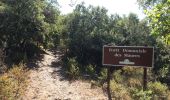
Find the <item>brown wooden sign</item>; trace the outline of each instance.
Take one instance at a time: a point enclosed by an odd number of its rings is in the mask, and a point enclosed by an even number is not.
[[[149,67],[153,67],[153,63],[154,49],[153,47],[134,46],[103,46],[103,60],[102,58],[103,62],[103,65],[112,66],[134,66]]]

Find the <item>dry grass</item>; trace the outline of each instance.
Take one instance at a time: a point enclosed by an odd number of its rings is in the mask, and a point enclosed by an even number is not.
[[[133,99],[130,97],[130,93],[128,91],[126,87],[125,87],[121,84],[119,84],[113,80],[112,80],[110,85],[111,87],[112,94],[112,98],[116,100],[129,100]]]
[[[0,78],[0,100],[15,100],[21,96],[23,94],[26,87],[28,83],[27,78],[28,80],[28,73],[25,69],[25,65],[21,64],[17,65],[14,65],[12,69],[11,69],[7,72],[1,75]]]

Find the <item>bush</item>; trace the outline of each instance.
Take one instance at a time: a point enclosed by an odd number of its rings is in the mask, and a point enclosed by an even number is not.
[[[104,82],[107,78],[107,68],[102,68],[100,74],[101,75],[97,78],[100,80],[104,80]]]
[[[114,81],[111,82],[111,87],[113,92],[112,93],[114,97],[114,98],[118,99],[122,99],[124,97],[122,96],[124,93],[124,96],[128,94],[129,96],[135,100],[149,100],[153,99],[154,100],[158,100],[162,99],[169,100],[170,97],[168,97],[170,92],[169,91],[167,85],[163,84],[160,82],[149,82],[148,85],[148,90],[144,91],[142,89],[142,85],[143,81],[142,80],[143,74],[143,70],[140,68],[124,67],[123,69],[115,70],[113,74],[112,73]],[[153,80],[153,75],[150,71],[152,70],[148,70],[148,80]]]
[[[43,52],[39,46],[38,46],[34,43],[26,43],[24,47],[14,46],[7,49],[6,48],[6,53],[7,57],[5,61],[10,65],[22,63],[20,62],[23,62],[25,63],[34,57],[36,57],[40,54],[43,53]]]
[[[4,58],[4,54],[1,48],[0,51],[0,74],[4,73],[7,69],[5,65],[3,60],[5,57]]]
[[[20,65],[14,65],[12,69],[11,69],[6,73],[0,76],[0,100],[15,100],[17,99],[23,94],[28,82],[27,81],[27,76],[28,74],[24,68],[26,67],[22,64],[18,64]]]
[[[152,91],[150,90],[145,91],[137,89],[134,89],[132,95],[133,99],[136,100],[151,100],[152,96]]]
[[[169,90],[168,89],[167,85],[163,84],[160,82],[150,82],[148,85],[148,89],[150,89],[153,93],[155,95],[159,97],[167,97],[168,95]]]
[[[125,87],[121,84],[119,84],[112,80],[110,84],[112,94],[112,98],[116,99],[117,100],[131,100],[130,94],[127,89],[129,89]]]
[[[66,64],[65,68],[66,66],[66,72],[71,79],[76,79],[80,77],[80,70],[78,66],[79,66],[76,60],[74,59],[76,58],[68,58],[67,62],[65,62]]]
[[[94,67],[91,65],[89,65],[86,67],[85,68],[86,73],[92,76],[94,76],[95,72],[96,74]]]
[[[122,74],[121,76],[122,70],[118,70],[114,72],[113,75],[114,80],[118,83],[123,83],[124,81],[124,76]]]
[[[169,79],[168,81],[169,78],[168,78],[170,74],[170,45],[165,44],[161,39],[162,38],[157,39],[155,43],[156,45],[154,52],[155,50],[155,55],[154,53],[155,57],[154,66],[153,70],[157,77],[157,80],[161,81],[163,83],[169,83]]]
[[[143,74],[141,68],[126,67],[123,68],[115,71],[114,70],[113,77],[114,79],[117,83],[122,84],[125,86],[130,87],[140,88],[142,85],[142,81],[143,77],[142,79]]]
[[[140,100],[152,100],[150,99],[157,100],[163,100],[161,99],[170,100],[168,99],[170,94],[170,93],[167,86],[166,85],[161,83],[162,82],[149,82],[148,85],[148,90],[144,91],[140,89],[136,88],[130,88],[132,96],[135,100],[137,99]]]

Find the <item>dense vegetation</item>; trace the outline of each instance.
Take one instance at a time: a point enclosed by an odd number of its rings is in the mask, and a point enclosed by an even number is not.
[[[113,78],[111,85],[113,97],[118,99],[127,98],[132,99],[139,98],[143,100],[144,97],[148,100],[157,96],[161,98],[168,98],[169,89],[168,91],[170,72],[170,18],[169,14],[170,0],[161,0],[157,1],[153,0],[138,0],[139,5],[143,8],[147,16],[147,18],[140,20],[136,14],[131,13],[127,16],[112,15],[108,15],[106,8],[90,6],[86,7],[83,3],[77,5],[72,13],[63,16],[58,9],[58,4],[52,0],[0,0],[0,53],[0,83],[1,84],[0,91],[3,86],[3,82],[10,82],[11,78],[5,78],[9,76],[4,73],[10,73],[10,69],[13,64],[25,63],[34,57],[38,56],[45,49],[51,49],[60,46],[65,47],[65,56],[63,59],[63,65],[67,74],[74,79],[89,75],[91,79],[95,80],[95,84],[104,85],[106,78],[106,69],[102,65],[102,45],[131,46],[153,46],[155,50],[155,55],[154,68],[149,70],[149,82],[147,91],[142,91],[142,68],[115,68],[113,74]],[[9,96],[0,92],[0,99]],[[18,68],[19,72],[16,73],[22,73],[23,70]],[[16,70],[15,66],[11,71]],[[128,81],[125,85],[124,81]],[[19,81],[19,79],[15,81]]]
[[[49,38],[52,34],[57,32],[56,24],[56,20],[59,14],[59,12],[57,8],[52,6],[52,4],[47,2],[46,0],[42,1],[43,0],[17,0],[13,1],[9,0],[2,0],[0,3],[1,4],[0,11],[0,15],[1,19],[0,20],[1,24],[0,31],[1,35],[0,38],[0,42],[1,46],[4,50],[5,51],[7,56],[14,62],[18,63],[22,60],[34,56],[38,51],[39,46],[47,44],[46,42],[48,42]]]

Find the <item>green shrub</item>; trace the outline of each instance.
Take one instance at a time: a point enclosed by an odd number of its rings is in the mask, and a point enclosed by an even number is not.
[[[145,91],[138,89],[133,89],[132,96],[134,100],[151,100],[152,96],[152,91],[150,90]]]
[[[100,76],[97,78],[100,80],[106,80],[107,78],[107,68],[102,68],[100,72]]]
[[[113,75],[114,80],[118,83],[123,83],[124,81],[124,77],[125,76],[121,75],[122,70],[118,70],[114,72]]]
[[[92,66],[91,64],[86,67],[85,68],[86,73],[92,76],[94,76],[95,72],[96,74],[94,66]]]
[[[107,68],[102,68],[99,75],[98,74],[96,84],[99,86],[103,86],[103,88],[105,84],[104,83],[106,82],[107,78]],[[105,88],[104,87],[104,89],[105,89]]]
[[[66,66],[66,72],[71,79],[76,79],[80,77],[80,71],[79,66],[76,60],[74,59],[76,58],[71,58],[67,60],[69,61],[65,63],[67,63]]]

